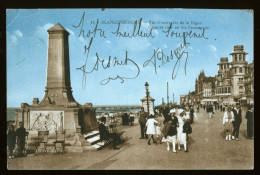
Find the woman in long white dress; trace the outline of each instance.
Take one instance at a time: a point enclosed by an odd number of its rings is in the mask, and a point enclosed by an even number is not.
[[[228,110],[224,113],[223,120],[223,124],[225,131],[226,136],[226,140],[231,140],[231,135],[233,128],[232,122],[234,121],[234,115],[232,111],[231,112],[231,108],[230,106],[226,109]]]
[[[187,145],[186,140],[187,142],[187,134],[183,132],[183,127],[185,123],[186,118],[185,120],[184,116],[185,112],[183,109],[179,109],[178,111],[179,115],[177,116],[178,120],[179,126],[177,129],[177,138],[178,146],[178,150],[180,150],[180,145],[184,145],[184,148],[185,152],[188,152]]]
[[[155,139],[154,141],[155,129],[155,123],[159,123],[154,119],[154,116],[152,115],[150,115],[148,121],[147,119],[146,126],[147,128],[146,133],[148,136],[148,145],[152,145],[150,143],[151,138],[153,139],[153,143],[156,143]]]

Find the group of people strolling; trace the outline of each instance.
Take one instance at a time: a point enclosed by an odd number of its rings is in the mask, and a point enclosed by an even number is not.
[[[232,140],[237,139],[235,140],[239,141],[239,134],[240,126],[242,122],[242,112],[241,108],[239,104],[236,104],[236,105],[232,110],[231,106],[228,106],[226,112],[224,112],[223,121],[224,130],[226,135],[226,140]],[[248,110],[245,117],[247,120],[247,134],[249,139],[251,139],[253,136],[253,115],[252,106],[248,106]]]
[[[170,144],[172,144],[172,150],[175,154],[176,152],[176,143],[178,146],[178,150],[181,150],[181,145],[184,145],[184,148],[185,152],[188,152],[187,143],[188,133],[189,135],[192,131],[190,124],[190,113],[186,113],[186,111],[182,109],[172,109],[166,113],[165,112],[163,113],[164,117],[164,121],[162,122],[155,120],[153,114],[148,117],[148,113],[144,112],[144,108],[141,108],[140,116],[139,120],[141,131],[141,138],[139,139],[148,139],[148,145],[151,145],[151,138],[156,145],[157,142],[154,137],[155,133],[159,139],[160,143],[165,142],[167,143],[167,150],[170,151]]]
[[[9,151],[9,158],[14,158],[13,149],[14,151],[15,145],[16,143],[17,145],[17,150],[18,152],[17,157],[22,157],[25,146],[26,129],[23,127],[23,123],[21,122],[19,122],[19,128],[15,129],[17,130],[15,132],[14,125],[10,125],[8,128],[7,135],[7,144]]]
[[[129,115],[128,115],[125,111],[122,117],[122,125],[124,126],[129,125],[133,126],[134,118],[135,117],[133,113],[131,111]]]

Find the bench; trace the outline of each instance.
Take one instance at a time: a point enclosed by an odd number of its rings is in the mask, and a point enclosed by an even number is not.
[[[112,143],[113,139],[111,138],[106,139],[108,140],[102,140],[104,141],[104,145],[101,147],[97,149],[100,150],[105,147],[107,147],[111,150],[113,147]],[[125,142],[125,139],[123,137],[123,133],[126,131],[120,131],[122,132],[117,132],[117,134],[118,134],[120,139],[119,144],[121,144]]]

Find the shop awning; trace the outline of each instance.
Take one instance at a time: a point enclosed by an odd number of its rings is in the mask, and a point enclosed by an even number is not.
[[[240,100],[246,100],[247,98],[248,97],[244,97],[240,98]]]
[[[207,102],[218,101],[216,99],[203,99],[202,102]]]

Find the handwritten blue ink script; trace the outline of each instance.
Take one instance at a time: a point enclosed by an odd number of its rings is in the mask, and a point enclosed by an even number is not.
[[[205,27],[200,27],[195,31],[191,30],[192,27],[180,27],[185,30],[182,30],[177,26],[178,22],[160,23],[160,26],[152,26],[153,22],[149,23],[145,23],[142,18],[137,19],[130,21],[123,21],[105,22],[101,19],[88,19],[87,15],[84,11],[78,23],[72,26],[73,28],[78,29],[78,34],[77,36],[83,40],[88,42],[83,44],[85,59],[85,63],[76,69],[82,71],[82,85],[85,89],[86,83],[87,75],[91,74],[96,71],[111,70],[111,72],[106,72],[103,79],[99,83],[104,86],[114,80],[119,80],[123,83],[128,80],[137,78],[144,69],[149,66],[153,66],[155,75],[157,75],[158,69],[167,65],[171,65],[172,69],[170,74],[173,81],[176,77],[180,67],[180,63],[182,59],[185,61],[184,67],[185,75],[187,74],[187,64],[189,56],[188,49],[191,44],[188,40],[191,39],[202,39],[207,40],[206,32],[207,28]],[[130,52],[136,52],[132,47],[139,49],[138,47],[142,48],[143,41],[154,40],[158,39],[163,40],[167,38],[171,39],[173,44],[177,40],[178,44],[169,48],[164,45],[164,48],[159,47],[151,49],[147,58],[142,58],[143,62],[139,63],[140,58],[131,57],[129,56]],[[102,48],[92,54],[91,50],[97,39],[102,39],[111,45],[110,37],[113,41],[125,43],[134,41],[135,45],[130,46],[123,49],[119,48],[112,48],[115,50],[121,49],[118,53],[123,51],[124,55],[120,57],[116,55],[112,56],[112,51],[110,55],[100,56],[100,51],[102,55]],[[132,71],[120,71],[130,67]],[[195,22],[190,23],[196,25],[201,23]],[[92,62],[90,63],[90,54],[95,56],[91,57]],[[110,23],[109,27],[106,26]],[[166,51],[162,50],[166,48]]]

